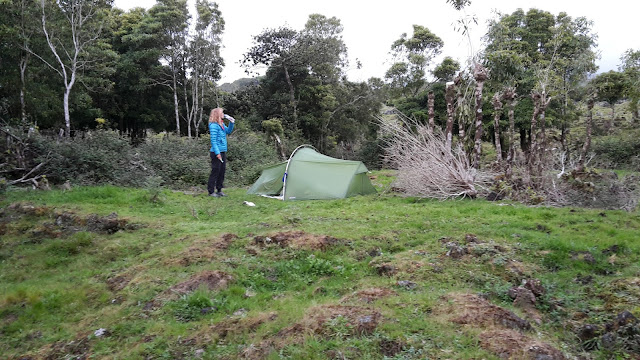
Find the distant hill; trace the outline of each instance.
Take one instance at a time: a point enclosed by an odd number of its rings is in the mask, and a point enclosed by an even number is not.
[[[259,78],[242,78],[237,80],[232,83],[226,83],[222,84],[219,88],[223,91],[230,93],[232,93],[245,88],[249,87],[253,85],[257,85],[259,81]]]

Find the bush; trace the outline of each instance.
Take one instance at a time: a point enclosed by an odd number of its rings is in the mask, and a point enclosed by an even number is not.
[[[51,183],[62,183],[68,180],[75,184],[86,185],[108,184],[121,185],[128,185],[125,174],[130,173],[132,169],[129,165],[129,161],[131,154],[131,147],[127,139],[114,131],[106,130],[101,130],[87,133],[81,137],[77,137],[61,141],[36,134],[32,139],[32,145],[36,155],[33,165],[45,161],[44,172]]]
[[[608,168],[616,168],[634,170],[638,170],[637,165],[638,160],[637,157],[640,152],[640,131],[627,131],[624,135],[606,136],[595,138],[591,148],[596,155],[595,160],[596,166]]]
[[[209,141],[208,135],[203,136],[195,140],[171,135],[168,135],[161,138],[153,138],[149,139],[143,143],[136,149],[148,170],[152,176],[159,176],[168,187],[181,187],[206,184],[210,172]]]
[[[45,164],[30,176],[45,175],[51,184],[61,184],[68,181],[76,185],[100,185],[109,184],[121,186],[148,187],[149,178],[169,188],[181,188],[191,186],[202,186],[207,183],[211,167],[209,152],[210,145],[208,133],[196,139],[165,135],[148,138],[136,147],[131,145],[128,138],[110,130],[98,130],[89,132],[74,138],[61,140],[56,137],[36,133],[27,137],[24,129],[15,128],[10,131],[21,139],[7,146],[8,142],[2,144],[2,162],[21,171],[6,172],[4,181],[0,181],[0,191],[4,190],[2,185],[14,179],[18,179],[39,164]],[[246,185],[255,181],[265,166],[278,162],[275,149],[264,141],[263,137],[253,132],[238,132],[229,137],[229,148],[226,181],[234,186]],[[23,163],[18,163],[16,154],[22,154],[19,159]]]
[[[266,143],[262,136],[252,132],[244,132],[231,135],[228,140],[229,144],[228,161],[226,177],[225,182],[234,186],[249,185],[256,181],[264,167],[280,162],[275,147]]]

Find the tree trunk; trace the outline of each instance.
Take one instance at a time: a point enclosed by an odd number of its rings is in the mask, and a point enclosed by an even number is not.
[[[178,99],[177,90],[177,84],[175,72],[174,71],[173,78],[173,88],[174,102],[174,106],[176,125],[176,133],[179,137],[180,136],[180,132],[179,111]]]
[[[551,97],[547,98],[547,94],[543,91],[541,95],[540,102],[539,123],[540,131],[540,135],[538,141],[538,146],[536,150],[537,154],[536,156],[538,172],[541,175],[543,172],[543,168],[546,161],[546,120],[545,113],[546,115],[546,110],[552,98]]]
[[[454,84],[458,88],[457,97],[456,109],[458,110],[458,131],[459,139],[464,142],[466,134],[465,131],[466,124],[464,122],[464,117],[462,113],[462,107],[464,100],[464,95],[462,91],[461,85],[463,80],[460,72],[456,78],[455,77]]]
[[[588,110],[586,126],[586,131],[585,142],[582,147],[579,161],[577,166],[576,171],[580,172],[584,171],[585,165],[585,160],[590,147],[592,130],[593,122],[593,115],[594,99],[590,97],[587,104],[588,106]]]
[[[530,141],[527,158],[530,171],[532,170],[535,165],[536,157],[537,142],[537,138],[536,134],[538,130],[538,126],[537,123],[540,112],[541,104],[541,94],[537,92],[533,92],[531,95],[533,102],[534,108],[531,121],[530,137]]]
[[[447,115],[446,134],[445,132],[446,138],[446,147],[449,152],[451,151],[452,143],[452,135],[454,116],[454,104],[453,104],[455,93],[455,84],[452,82],[446,84],[446,89],[445,98],[447,106]]]
[[[482,123],[482,94],[484,83],[488,79],[487,71],[481,64],[477,63],[474,69],[474,78],[476,82],[475,97],[475,129],[474,155],[473,167],[478,170],[480,166],[480,159],[482,148],[482,134],[483,130]]]
[[[25,54],[20,60],[20,65],[19,63],[20,71],[21,84],[20,93],[21,115],[22,123],[25,124],[27,120],[26,109],[25,97],[26,89],[26,83],[25,76],[27,65],[28,59],[28,55]]]
[[[613,127],[615,119],[615,103],[612,103],[611,106],[612,111],[612,115],[610,120],[606,125],[606,133],[609,134],[610,134],[611,130]]]
[[[502,150],[500,140],[500,120],[502,113],[502,109],[503,105],[501,99],[503,95],[498,92],[496,92],[492,100],[494,108],[494,133],[496,153],[498,163],[502,163],[503,158],[502,157]]]
[[[428,130],[432,133],[433,133],[435,126],[435,118],[434,103],[434,99],[435,97],[433,91],[429,91],[428,94]]]
[[[286,80],[289,87],[290,98],[290,102],[293,109],[294,127],[294,129],[298,129],[297,105],[295,98],[295,90],[290,77],[287,66],[283,66]]]
[[[509,147],[507,155],[506,164],[506,170],[505,174],[507,179],[511,179],[512,173],[513,162],[515,158],[515,123],[514,108],[517,103],[516,98],[517,95],[514,87],[507,87],[504,92],[503,99],[507,102],[509,123],[508,140]]]

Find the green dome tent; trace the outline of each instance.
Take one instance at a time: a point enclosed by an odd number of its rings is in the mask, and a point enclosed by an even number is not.
[[[256,182],[249,188],[248,193],[253,194],[272,196],[282,196],[282,200],[338,199],[359,195],[377,193],[367,175],[367,168],[362,162],[336,159],[319,153],[311,146],[304,145],[295,149],[288,161],[265,168]]]

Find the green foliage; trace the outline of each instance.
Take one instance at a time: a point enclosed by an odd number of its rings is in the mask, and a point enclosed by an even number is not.
[[[207,314],[212,313],[215,311],[214,303],[210,297],[211,296],[210,292],[203,289],[199,289],[191,293],[183,296],[177,301],[171,304],[170,306],[177,321],[186,322],[197,320],[201,318]]]
[[[178,187],[182,187],[197,184],[206,184],[210,172],[209,141],[208,136],[195,139],[190,139],[168,135],[161,138],[152,138],[139,145],[136,150],[139,151],[140,158],[144,160],[144,164],[149,167],[153,175],[158,176],[167,184]]]
[[[623,97],[628,86],[627,79],[622,72],[621,73],[612,70],[606,73],[599,74],[596,78],[592,80],[591,84],[597,92],[598,99],[605,101],[612,106]]]
[[[227,167],[227,173],[225,183],[235,186],[251,185],[259,176],[264,167],[280,162],[275,147],[266,142],[262,137],[255,133],[251,132],[239,132],[229,137],[228,141],[229,145],[229,150],[227,154],[229,163]]]
[[[62,183],[66,181],[70,181],[75,184],[87,185],[100,184],[111,184],[128,185],[127,181],[136,171],[130,168],[128,161],[131,155],[131,148],[127,139],[121,136],[116,131],[101,130],[90,132],[82,137],[76,137],[63,141],[43,136],[34,136],[33,141],[34,151],[37,155],[36,162],[46,162],[44,172],[52,183]]]
[[[144,187],[148,189],[148,200],[152,202],[159,201],[161,185],[171,188],[180,188],[205,185],[210,172],[209,139],[207,135],[197,139],[169,136],[152,137],[137,146],[132,146],[128,139],[111,130],[97,130],[86,133],[83,137],[75,137],[63,141],[36,133],[30,137],[25,139],[27,152],[23,149],[27,161],[26,168],[31,169],[42,163],[39,174],[44,175],[52,185],[61,184],[67,181],[74,185],[110,184],[124,186]],[[263,137],[251,132],[236,132],[229,139],[230,149],[228,154],[227,177],[228,184],[247,185],[256,180],[264,166],[278,161],[275,149],[265,142]],[[13,148],[8,148],[2,154],[3,161],[13,164],[15,157]],[[8,173],[8,180],[21,177],[23,172]],[[11,132],[18,134],[24,133],[21,128],[12,128]]]
[[[636,130],[628,130],[621,134],[596,137],[592,140],[591,150],[596,155],[595,160],[597,166],[608,168],[616,168],[634,170],[640,170],[640,160],[639,155],[640,153],[640,131]]]

